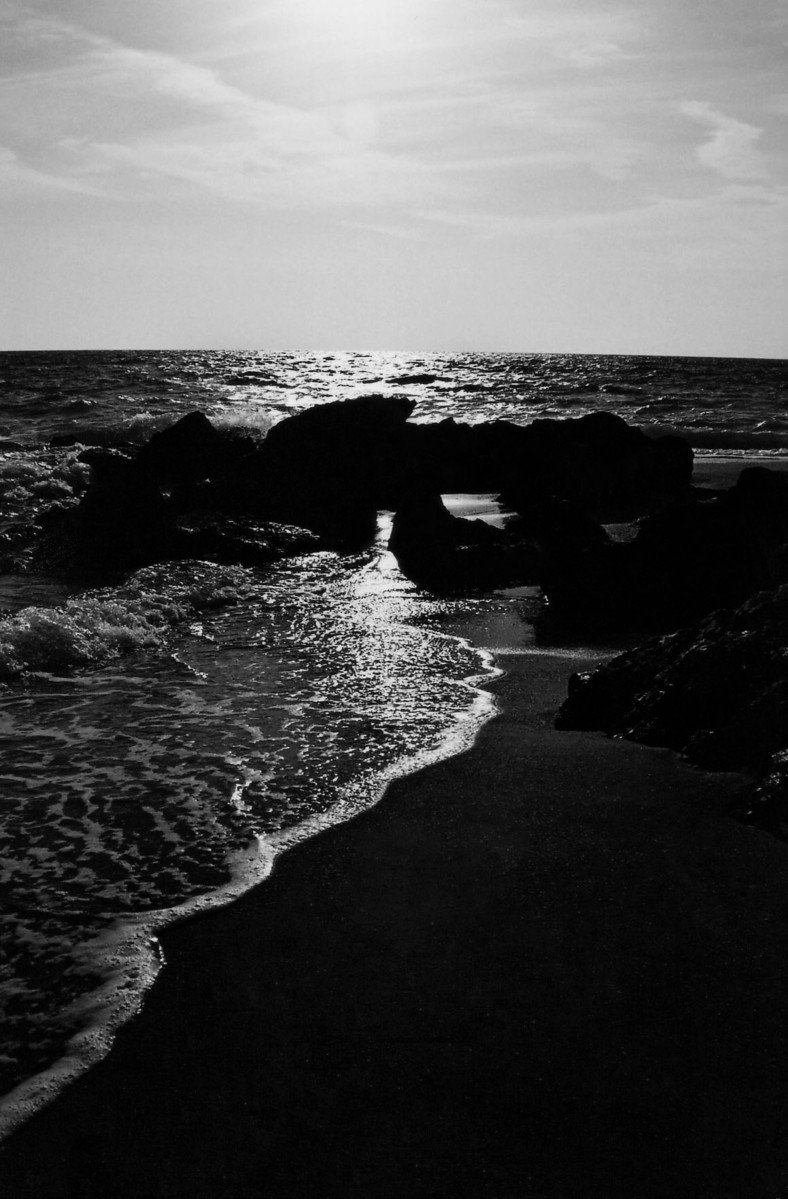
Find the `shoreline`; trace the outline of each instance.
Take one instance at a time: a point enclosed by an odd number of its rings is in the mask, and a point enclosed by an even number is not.
[[[469,749],[390,782],[378,805],[281,855],[269,880],[228,907],[173,926],[161,936],[167,963],[138,1016],[120,1031],[112,1053],[18,1131],[0,1154],[0,1174],[7,1196],[91,1195],[322,1196],[534,1195],[639,1195],[763,1199],[788,1181],[788,1152],[782,1123],[785,983],[782,936],[786,912],[785,846],[714,811],[742,786],[739,776],[694,772],[668,752],[549,727],[568,673],[583,662],[531,649],[521,654],[495,654],[508,673],[489,685],[501,708]]]
[[[391,798],[389,791],[401,799],[400,791],[403,786],[405,793],[404,801],[407,807],[409,790],[418,790],[419,785],[418,780],[434,766],[456,761],[458,765],[458,774],[459,782],[455,781],[455,787],[462,795],[467,792],[470,780],[463,778],[463,765],[467,765],[466,759],[474,760],[474,754],[490,768],[490,755],[483,752],[477,753],[478,747],[475,743],[486,727],[482,717],[482,711],[486,706],[488,714],[486,720],[490,719],[489,713],[496,705],[496,700],[490,696],[490,692],[496,694],[500,691],[504,694],[506,703],[511,705],[511,709],[498,710],[497,716],[493,716],[493,722],[502,721],[505,725],[517,724],[521,731],[525,730],[527,736],[536,736],[536,729],[540,730],[541,739],[534,743],[535,757],[544,756],[546,748],[545,736],[557,746],[556,736],[562,739],[565,747],[570,745],[566,738],[574,735],[565,733],[555,734],[548,726],[555,709],[565,694],[565,679],[572,670],[585,668],[618,650],[607,650],[601,646],[593,648],[583,649],[566,646],[562,648],[554,647],[538,647],[533,640],[524,635],[527,627],[513,614],[485,621],[477,615],[467,621],[458,623],[459,632],[440,634],[450,636],[473,644],[475,651],[484,662],[487,675],[481,674],[467,680],[469,685],[475,684],[478,695],[475,718],[470,729],[464,729],[465,720],[460,722],[463,726],[457,737],[458,730],[456,726],[446,736],[440,746],[433,752],[416,759],[411,758],[397,763],[391,770],[384,773],[376,786],[376,798],[369,806],[365,805],[361,810],[350,800],[339,806],[344,810],[342,815],[335,814],[331,820],[320,819],[314,822],[307,821],[303,828],[299,826],[276,839],[277,844],[270,847],[277,862],[275,873],[278,881],[280,868],[279,864],[285,849],[290,851],[284,856],[289,860],[292,853],[300,860],[301,849],[307,849],[312,843],[318,831],[321,835],[319,840],[334,832],[346,827],[345,822],[349,820],[351,829],[355,828],[357,822],[375,815],[379,805],[385,807],[388,814],[384,813],[384,821],[390,816]],[[4,1176],[4,1163],[10,1163],[10,1171],[11,1185],[20,1187],[19,1191],[9,1191],[11,1195],[18,1193],[27,1195],[52,1194],[98,1194],[110,1186],[110,1177],[108,1172],[100,1177],[104,1180],[95,1184],[89,1176],[102,1153],[107,1153],[106,1163],[110,1162],[119,1145],[123,1144],[123,1132],[118,1140],[119,1129],[110,1121],[111,1137],[107,1144],[115,1148],[100,1148],[99,1157],[91,1161],[89,1167],[84,1163],[76,1171],[71,1167],[76,1152],[80,1157],[81,1151],[74,1148],[84,1141],[84,1129],[88,1125],[81,1123],[83,1118],[80,1114],[83,1092],[79,1091],[75,1108],[71,1101],[72,1092],[79,1089],[72,1083],[71,1088],[59,1094],[52,1105],[61,1113],[66,1128],[65,1139],[59,1138],[50,1131],[39,1132],[39,1124],[46,1130],[47,1110],[30,1116],[24,1115],[21,1120],[29,1122],[20,1126],[18,1135],[12,1135],[7,1156],[3,1154],[4,1145],[0,1145],[0,1182]],[[194,912],[183,912],[176,910],[166,911],[164,920],[155,925],[149,914],[134,923],[143,923],[150,927],[151,933],[161,934],[162,940],[167,948],[165,960],[170,961],[171,953],[169,946],[171,933],[175,937],[176,955],[181,952],[179,934],[182,929],[186,930],[184,937],[189,946],[188,954],[192,954],[195,961],[202,961],[202,971],[209,975],[211,968],[211,954],[205,946],[199,948],[200,930],[203,925],[215,917],[220,918],[223,912],[228,911],[224,905],[212,905],[204,911],[198,910],[202,905],[198,904]],[[155,1136],[162,1147],[159,1156],[159,1162],[166,1162],[171,1181],[164,1190],[156,1189],[149,1192],[163,1195],[178,1194],[202,1194],[210,1195],[219,1194],[258,1194],[250,1180],[254,1169],[249,1165],[248,1172],[244,1173],[246,1167],[231,1165],[222,1158],[222,1149],[218,1148],[220,1159],[225,1161],[225,1171],[229,1170],[233,1181],[231,1189],[220,1189],[229,1185],[224,1176],[222,1181],[215,1184],[221,1188],[216,1191],[214,1184],[203,1192],[196,1188],[201,1184],[201,1178],[194,1174],[193,1185],[186,1186],[177,1181],[177,1169],[172,1164],[176,1159],[169,1150],[163,1149],[163,1143],[166,1138],[165,1131],[156,1131]],[[696,486],[713,488],[730,486],[745,466],[763,465],[780,470],[788,469],[788,457],[781,461],[764,462],[741,456],[720,457],[715,455],[709,456],[696,453],[696,470],[693,480]],[[87,1098],[88,1110],[93,1104],[94,1114],[102,1128],[106,1125],[102,1104],[106,1101],[111,1107],[114,1101],[113,1096],[127,1093],[123,1065],[115,1066],[115,1059],[118,1049],[111,1045],[109,1050],[104,1050],[100,1057],[104,1060],[109,1052],[109,1059],[101,1061],[99,1068],[94,1066],[85,1080],[88,1095],[92,1095],[91,1086],[95,1076],[102,1072],[112,1081],[108,1083],[99,1082],[99,1094],[106,1094],[107,1098],[98,1102],[94,1099]],[[37,1175],[35,1181],[31,1184],[27,1164],[22,1164],[20,1173],[18,1153],[16,1167],[14,1161],[17,1145],[24,1145],[29,1141],[35,1147],[40,1137],[44,1138],[46,1145],[45,1153],[51,1155],[51,1147],[58,1139],[62,1149],[59,1160],[56,1155],[51,1161],[49,1166],[42,1167],[45,1173]],[[269,1190],[272,1195],[319,1195],[336,1193],[330,1189],[332,1182],[330,1175],[309,1174],[309,1181],[304,1174],[306,1190],[290,1189],[294,1184],[286,1176],[286,1171],[284,1167],[277,1176],[279,1189]],[[740,785],[736,775],[704,775],[707,785],[702,802],[712,813],[716,804],[720,812],[725,805],[722,796],[734,794]],[[595,738],[596,751],[591,753],[587,744],[581,753],[577,743],[567,750],[568,757],[574,761],[578,771],[579,778],[583,778],[583,772],[589,769],[592,779],[599,767],[599,761],[607,758],[612,743]],[[455,498],[463,515],[482,518],[493,523],[499,523],[503,518],[500,514],[490,515],[489,508],[489,496],[459,496]],[[164,1007],[159,1009],[159,1020],[165,1028],[172,1026],[172,1012],[178,1010],[187,1015],[191,1015],[188,995],[184,992],[179,995],[176,985],[175,990],[165,991]],[[629,800],[635,807],[642,805],[644,797],[651,794],[650,785],[643,770],[648,759],[640,758],[640,777],[636,769],[632,781],[632,794]],[[515,753],[515,761],[510,764],[510,776],[503,781],[501,792],[494,790],[489,797],[495,804],[502,796],[505,806],[510,804],[511,798],[507,793],[518,782],[514,776],[518,763],[521,769],[524,765],[519,754]],[[133,1018],[129,1027],[121,1032],[118,1043],[123,1044],[128,1066],[128,1051],[125,1047],[146,1034],[139,1031],[138,1026],[145,1028],[145,1011]],[[747,1189],[745,1177],[742,1173],[737,1184],[740,1189],[719,1190],[720,1183],[715,1179],[715,1199],[717,1194],[747,1197],[752,1195],[752,1199],[766,1199],[761,1191],[751,1191]],[[131,1172],[126,1176],[128,1180],[128,1189],[124,1189],[127,1183],[122,1180],[112,1184],[112,1193],[121,1194],[142,1194],[133,1180],[137,1177],[130,1152],[127,1155]],[[577,789],[578,781],[567,776],[564,781],[567,785],[565,792],[561,795],[556,794],[556,803],[566,801],[571,809],[578,803]],[[784,898],[779,892],[778,881],[777,877],[766,880],[767,891],[771,887],[774,893],[770,895],[766,910],[767,914],[780,905]],[[536,690],[540,696],[539,704],[544,705],[536,715],[533,706],[522,693],[524,688],[534,686],[534,670],[541,681]],[[555,1184],[554,1171],[544,1175],[544,1180],[538,1183],[543,1189],[530,1191],[534,1196],[553,1194],[566,1194],[564,1190],[554,1192],[552,1188]],[[518,693],[509,689],[508,678],[499,680],[499,685],[494,681],[501,672],[495,666],[496,659],[503,661],[507,668],[509,677],[513,676],[520,680]],[[228,981],[225,990],[225,999],[229,994],[232,978],[243,979],[245,963],[236,957],[234,966],[228,970]],[[478,1177],[475,1187],[475,1194],[479,1192],[505,1196],[511,1193],[505,1189],[496,1189],[499,1184],[491,1185],[491,1189],[485,1190],[487,1175]],[[192,1060],[184,1076],[190,1079],[189,1086],[196,1089],[200,1087],[201,1075],[198,1061]],[[148,1100],[140,1100],[137,1092],[144,1092],[146,1087],[134,1072],[131,1090],[137,1096],[134,1100],[135,1110],[143,1110]],[[779,1183],[773,1179],[788,1180],[788,1167],[783,1167],[784,1152],[778,1170],[778,1174],[770,1175],[764,1186],[766,1190],[773,1190]],[[435,864],[440,869],[445,865],[434,843],[423,864],[428,872]],[[181,1082],[177,1071],[172,1074],[169,1090],[162,1093],[162,1100],[176,1096],[180,1099]],[[678,761],[674,756],[659,750],[645,750],[641,747],[634,747],[641,754],[651,755],[651,768],[657,759],[671,759],[675,765]],[[433,1192],[418,1189],[419,1183],[410,1178],[406,1184],[407,1189],[390,1193],[400,1195],[427,1195]],[[230,898],[229,902],[234,905],[232,910],[250,900],[255,892],[260,889],[258,879],[251,892],[243,891],[240,899]],[[610,1190],[610,1186],[618,1185],[618,1177],[605,1177],[604,1187],[600,1177],[598,1194],[616,1194],[616,1190]],[[369,1191],[359,1189],[358,1193],[384,1196],[390,1194],[387,1189],[389,1182],[378,1178],[377,1184],[385,1189]],[[677,819],[679,829],[684,826],[684,814],[680,813],[678,804],[667,804],[665,809],[666,813],[672,812]],[[685,778],[683,787],[686,796],[694,805],[699,802],[693,786]],[[495,882],[497,876],[493,870],[493,875],[478,873],[479,886],[485,886],[491,881]],[[523,1013],[527,1008],[523,1006],[525,998],[529,1002],[533,999],[533,995],[528,996],[521,992],[515,998],[515,1002]],[[374,871],[374,861],[368,860],[364,865],[361,872],[361,892],[364,893],[364,872]],[[627,1186],[636,1186],[641,1194],[652,1194],[647,1188],[644,1190],[645,1181],[638,1176],[636,1182],[628,1182]],[[525,770],[525,779],[543,769],[541,765],[530,763]],[[303,888],[297,883],[291,885],[291,891],[296,895],[296,907],[303,896]],[[448,814],[443,806],[438,813],[437,804],[432,824],[436,825]],[[467,844],[464,848],[469,874],[480,868],[471,862]],[[445,1183],[454,1187],[460,1184],[460,1177],[449,1179],[440,1175],[441,1187]],[[663,777],[663,785],[669,793],[675,781],[670,779],[669,772]],[[200,987],[199,972],[192,971],[193,990],[198,991]],[[224,1030],[219,1039],[226,1041],[228,1036],[231,1041],[237,1038],[232,1030]],[[671,1179],[671,1196],[685,1193],[674,1188],[680,1185],[677,1179]],[[328,941],[332,945],[330,931],[325,926],[321,926],[319,933],[322,940],[329,932]],[[153,1125],[146,1116],[145,1136],[151,1138]],[[776,1108],[783,1101],[786,1093],[775,1092]],[[567,1174],[560,1185],[567,1187],[574,1185],[572,1178]],[[499,984],[505,987],[510,984],[503,971],[498,980]],[[42,1076],[37,1076],[19,1089],[26,1089],[32,1083],[43,1077],[46,1083],[47,1072]],[[145,1186],[158,1186],[152,1175],[146,1177]],[[151,1001],[151,992],[146,990],[143,1001],[146,1007]],[[466,830],[460,828],[457,833],[461,841],[467,838]],[[498,830],[502,836],[512,835],[512,828]],[[394,814],[394,824],[401,817],[407,818],[407,812]],[[502,905],[499,915],[502,923],[506,921],[506,913]],[[362,986],[361,991],[351,991],[352,994],[367,995],[367,988]],[[607,1056],[606,1052],[601,1055],[602,1069],[606,1068]],[[600,870],[599,864],[595,863],[593,868],[590,872],[593,877]],[[336,1195],[355,1194],[356,1191],[337,1190]],[[262,897],[259,906],[262,911],[267,909],[266,899]],[[288,914],[282,908],[280,917],[286,925]],[[219,1014],[214,1011],[212,1028],[215,1030]],[[456,1003],[462,1003],[465,997],[459,994],[455,996]],[[687,773],[696,773],[678,763],[681,770]],[[507,1175],[507,1186],[514,1176],[510,1169]],[[697,1194],[696,1190],[686,1190],[688,1198]],[[657,774],[665,770],[665,762],[662,760]],[[228,928],[235,928],[236,924],[232,918],[228,922]],[[421,882],[421,877],[414,877],[414,883],[417,888]],[[582,1167],[583,1178],[588,1167],[584,1159]],[[157,995],[162,982],[158,980],[154,989]],[[456,813],[448,823],[453,827],[456,822]],[[151,1072],[151,1063],[149,1060],[148,1067],[150,1077],[154,1077],[156,1072]],[[264,1152],[262,1159],[268,1168],[270,1164]],[[574,734],[584,738],[587,743],[591,735]],[[429,1152],[425,1152],[425,1160],[432,1160]],[[63,1179],[70,1175],[71,1181],[64,1184]],[[410,780],[415,781],[412,789],[407,786]],[[738,855],[739,849],[732,846],[732,852]],[[544,868],[544,862],[536,862],[540,869]],[[720,874],[724,873],[724,863],[720,864]],[[158,947],[155,939],[150,943],[153,948]],[[327,1130],[332,1127],[330,1119],[325,1126]],[[668,1193],[656,1189],[654,1195]],[[357,874],[353,887],[358,884],[360,878]],[[13,1126],[18,1128],[21,1121],[15,1120]],[[280,1062],[280,1070],[285,1069],[285,1062]],[[620,766],[629,759],[621,757]],[[170,972],[170,964],[164,973],[165,977]],[[563,678],[563,686],[559,682],[559,672]],[[386,847],[382,846],[382,854],[385,858]],[[439,897],[445,902],[447,896],[443,894]],[[504,852],[508,855],[511,849],[510,845]],[[775,1048],[775,1057],[779,1060],[779,1053]],[[369,1099],[374,1104],[374,1098],[370,1092]],[[444,1160],[443,1165],[434,1167],[443,1169],[446,1164]],[[433,828],[432,833],[433,838],[438,835]],[[407,930],[403,930],[403,936],[407,939]],[[622,748],[621,753],[625,754],[630,752]],[[92,1054],[94,1061],[100,1055]],[[61,1062],[55,1064],[55,1070],[61,1065]],[[352,836],[349,844],[352,853]],[[537,848],[535,852],[539,858],[540,852]],[[473,769],[479,770],[478,762]],[[532,1162],[527,1168],[534,1169]],[[550,855],[540,854],[544,859]],[[625,1193],[623,1182],[621,1194]],[[746,889],[752,888],[749,881]],[[101,1093],[102,1086],[108,1089]],[[485,644],[479,644],[479,640],[484,640]],[[189,903],[185,906],[191,908],[193,904]],[[322,1123],[318,1131],[323,1132]],[[627,836],[631,835],[632,830],[628,830]],[[272,1124],[278,1127],[276,1119]],[[355,1129],[351,1127],[350,1132],[355,1133]],[[467,743],[470,739],[471,744],[469,749]],[[601,748],[603,744],[606,748],[603,752]],[[504,767],[496,767],[497,772]],[[123,1161],[123,1151],[119,1159]],[[682,791],[681,783],[677,790]],[[675,827],[671,834],[676,835]],[[588,660],[583,662],[584,654]],[[147,1087],[155,1092],[156,1088]],[[493,861],[493,866],[497,865],[497,861]],[[192,935],[191,929],[197,929]],[[588,1194],[597,1194],[589,1190]],[[726,887],[730,880],[725,880]],[[609,763],[612,769],[612,758]],[[775,1144],[778,1139],[775,1133]],[[317,1188],[311,1191],[310,1186]],[[321,860],[318,854],[317,862]],[[248,1081],[242,1085],[248,1086]],[[244,1190],[245,1185],[250,1189]],[[532,818],[529,812],[528,819]]]
[[[97,989],[86,993],[79,1001],[80,1008],[92,1016],[67,1044],[65,1054],[0,1097],[0,1165],[4,1147],[13,1135],[110,1054],[120,1031],[138,1016],[167,961],[161,948],[161,937],[170,929],[224,909],[269,879],[279,857],[309,840],[372,809],[382,800],[390,784],[429,765],[468,751],[483,726],[497,714],[497,704],[485,685],[502,675],[489,648],[473,646],[464,634],[433,631],[433,636],[453,639],[475,653],[481,669],[465,679],[465,686],[476,695],[469,708],[456,717],[433,747],[391,763],[365,782],[342,793],[331,811],[310,817],[275,834],[256,835],[250,845],[234,854],[227,882],[215,891],[197,895],[171,907],[121,917],[101,935],[111,967]]]

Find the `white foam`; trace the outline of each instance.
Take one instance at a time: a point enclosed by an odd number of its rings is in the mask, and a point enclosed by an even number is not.
[[[79,448],[70,446],[67,450],[41,449],[0,453],[0,498],[4,519],[30,519],[35,513],[55,502],[74,503],[87,487],[90,475],[90,466],[78,460]]]
[[[329,811],[314,815],[272,835],[253,837],[245,850],[234,853],[229,863],[232,876],[224,886],[175,906],[120,919],[107,930],[81,947],[78,957],[94,974],[98,966],[105,978],[100,987],[79,999],[66,1014],[84,1025],[70,1040],[63,1056],[0,1099],[0,1142],[55,1098],[67,1086],[108,1054],[120,1028],[138,1013],[164,962],[157,935],[165,928],[189,917],[227,905],[269,877],[278,855],[329,828],[345,822],[378,803],[392,781],[470,749],[483,726],[499,712],[494,695],[480,686],[503,674],[489,651],[472,646],[468,639],[434,631],[431,636],[455,642],[480,659],[482,671],[462,681],[474,698],[469,708],[456,714],[436,746],[400,759],[360,782],[346,788]]]
[[[39,1110],[54,1100],[63,1089],[107,1055],[120,1028],[139,1012],[144,996],[155,980],[164,962],[157,936],[167,926],[205,911],[229,904],[252,886],[268,877],[273,866],[275,851],[262,837],[255,837],[246,851],[240,854],[230,881],[210,894],[192,898],[170,909],[161,909],[120,920],[98,937],[84,943],[77,958],[77,966],[81,959],[93,973],[98,965],[105,977],[102,985],[72,1004],[66,1015],[84,1021],[84,1026],[69,1040],[65,1054],[53,1064],[22,1083],[0,1099],[0,1143]]]
[[[236,429],[257,434],[264,437],[275,422],[275,414],[263,403],[252,400],[217,406],[212,409],[209,414],[211,423],[216,427],[222,429]]]
[[[242,568],[218,567],[210,563],[189,562],[161,567],[145,567],[121,587],[86,593],[53,608],[27,607],[0,622],[0,679],[16,678],[32,672],[58,674],[94,667],[140,649],[162,647],[172,627],[205,610],[234,601],[244,593],[247,578]]]

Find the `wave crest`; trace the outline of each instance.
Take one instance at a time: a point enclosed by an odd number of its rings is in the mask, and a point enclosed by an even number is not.
[[[251,593],[251,573],[239,567],[220,567],[208,562],[187,562],[174,565],[145,567],[120,588],[107,588],[87,593],[52,608],[28,607],[0,622],[0,679],[10,681],[38,672],[61,675],[98,666],[139,650],[164,648],[170,630],[207,610],[233,603]]]
[[[0,499],[4,519],[28,518],[53,501],[68,502],[76,500],[86,488],[89,480],[90,468],[78,460],[78,448],[66,450],[43,450],[36,452],[12,452],[0,457]]]

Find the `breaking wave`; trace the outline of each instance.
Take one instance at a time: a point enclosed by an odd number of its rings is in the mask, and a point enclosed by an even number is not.
[[[64,449],[43,449],[33,452],[13,451],[0,455],[0,505],[3,521],[28,520],[42,509],[56,502],[72,502],[80,496],[89,483],[90,469],[87,464],[79,461],[77,448]]]
[[[74,671],[93,668],[142,649],[163,649],[173,626],[193,620],[203,612],[237,601],[250,591],[249,575],[239,567],[220,567],[210,563],[190,562],[143,568],[121,587],[92,591],[52,608],[30,607],[0,621],[0,680],[8,681],[36,673],[65,675]]]

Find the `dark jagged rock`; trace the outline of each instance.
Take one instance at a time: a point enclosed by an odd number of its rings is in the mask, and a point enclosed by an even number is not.
[[[754,591],[775,587],[788,579],[788,476],[759,467],[743,471],[735,487],[708,496],[696,489],[640,522],[637,537],[629,543],[589,546],[576,554],[569,553],[553,560],[541,581],[555,617],[565,622],[593,628],[674,628],[718,607],[740,604]]]
[[[551,529],[544,510],[573,491],[587,508],[591,500],[629,501],[634,494],[662,493],[682,484],[686,453],[670,451],[603,413],[569,422],[543,421],[524,428],[497,421],[473,427],[448,420],[432,425],[407,424],[415,404],[407,398],[370,395],[353,400],[319,405],[276,424],[262,442],[251,436],[216,429],[201,412],[190,413],[135,452],[89,448],[81,457],[93,467],[93,481],[73,515],[60,521],[61,534],[77,559],[114,569],[134,568],[159,559],[183,557],[195,537],[186,534],[180,517],[195,511],[243,521],[270,521],[307,528],[338,548],[356,548],[373,538],[380,508],[397,508],[413,489],[440,492],[509,489],[528,498],[519,507],[526,525],[539,524],[538,536],[521,529],[520,541],[529,547],[529,572],[537,552],[545,557],[557,594],[564,589],[563,578],[581,556],[593,575],[599,568],[590,551],[604,546],[605,539],[580,512],[559,534],[554,506]],[[457,543],[453,552],[471,562],[476,551]],[[53,523],[41,551],[55,555]],[[499,554],[511,559],[515,537],[511,532]],[[484,577],[486,570],[478,563],[464,573]],[[489,578],[499,578],[500,569],[489,567]]]
[[[91,485],[76,508],[65,510],[51,509],[42,531],[37,552],[37,564],[39,568],[67,574],[98,576],[130,570],[160,560],[187,557],[186,543],[175,527],[175,513],[167,497],[153,483],[144,481],[132,471],[111,482]]]
[[[511,462],[511,450],[505,455],[508,471],[506,484],[501,488],[504,502],[517,511],[526,511],[534,496],[551,495],[569,500],[591,511],[609,512],[664,500],[687,489],[690,484],[693,465],[693,450],[683,438],[669,436],[650,438],[611,413],[595,412],[575,420],[537,420],[513,435],[514,426],[507,430],[510,446],[517,451],[517,462]]]
[[[683,439],[671,437],[651,439],[612,414],[597,413],[575,420],[538,420],[525,427],[501,420],[471,426],[449,418],[437,423],[407,426],[401,448],[403,454],[399,478],[402,490],[420,483],[442,493],[462,491],[499,491],[506,506],[525,515],[532,502],[552,497],[567,500],[593,512],[632,510],[639,514],[688,489],[692,470],[692,450]]]
[[[179,518],[175,527],[187,551],[183,556],[254,567],[263,566],[283,558],[315,552],[324,547],[319,536],[306,529],[284,524],[218,516],[214,513],[196,512]]]
[[[745,822],[764,828],[783,839],[788,840],[788,748],[773,755],[766,775],[762,782],[734,814]]]
[[[643,521],[635,546],[639,569],[648,571],[655,587],[660,585],[666,603],[680,613],[692,616],[711,607],[737,604],[754,591],[781,583],[780,551],[788,538],[788,476],[758,467],[742,471],[735,486],[712,500],[704,500],[699,492]]]
[[[157,435],[137,454],[138,471],[179,494],[173,496],[180,505],[206,501],[188,490],[211,484],[214,505],[231,511],[234,498],[238,509],[309,527],[340,544],[358,545],[373,536],[377,510],[396,507],[415,486],[443,492],[503,490],[514,498],[516,510],[525,511],[518,498],[564,498],[587,507],[600,504],[623,504],[676,493],[690,483],[692,452],[679,438],[651,440],[616,417],[601,412],[575,421],[538,421],[526,428],[499,421],[470,426],[449,419],[431,425],[406,424],[415,403],[404,397],[373,395],[316,406],[274,425],[262,445],[218,432],[202,414],[193,413]]]
[[[193,412],[154,436],[136,452],[111,448],[87,448],[79,458],[91,466],[92,481],[77,507],[65,512],[55,510],[42,531],[37,552],[38,565],[50,570],[94,577],[120,573],[158,561],[197,557],[214,557],[221,561],[256,564],[280,555],[261,532],[257,551],[252,546],[257,511],[249,511],[257,478],[256,461],[257,443],[251,438],[216,430],[202,413]],[[304,547],[313,545],[314,537],[304,532]],[[194,520],[195,510],[200,510],[203,518]]]
[[[420,485],[444,493],[498,490],[504,477],[502,473],[503,461],[494,449],[495,434],[490,435],[493,425],[472,426],[459,422],[450,417],[439,422],[408,427],[402,475],[403,492]]]
[[[692,470],[692,449],[680,438],[651,439],[611,414],[597,413],[572,421],[543,420],[524,427],[500,420],[471,426],[451,419],[419,425],[405,423],[415,404],[408,398],[373,396],[314,407],[273,427],[263,447],[268,493],[283,506],[298,506],[300,523],[322,500],[337,504],[334,486],[339,478],[361,498],[368,496],[380,507],[396,507],[408,491],[419,485],[442,493],[469,491],[502,491],[509,506],[520,512],[535,499],[554,497],[570,500],[587,509],[640,505],[640,510],[688,489]]]
[[[259,445],[252,438],[217,431],[201,413],[194,412],[155,436],[134,455],[120,450],[91,448],[79,456],[92,467],[92,483],[77,506],[68,510],[54,509],[44,523],[36,557],[40,566],[61,573],[94,576],[117,574],[155,562],[192,557],[259,566],[290,553],[305,553],[320,547],[320,539],[309,530],[291,528],[292,522],[271,522],[256,504],[259,474]]]
[[[353,400],[320,405],[282,421],[271,429],[260,451],[257,502],[272,518],[303,525],[338,543],[354,546],[368,542],[375,533],[378,509],[392,506],[402,488],[406,434],[405,423],[414,408],[413,401],[400,397],[368,396]]]
[[[72,562],[75,570],[116,572],[161,560],[211,552],[231,561],[235,545],[240,562],[267,557],[265,545],[253,553],[251,536],[239,532],[237,521],[305,527],[339,545],[356,545],[370,539],[376,531],[377,511],[388,502],[402,467],[401,433],[413,406],[409,400],[368,397],[362,400],[320,406],[280,423],[263,443],[249,436],[217,430],[202,413],[193,412],[151,438],[136,454],[93,448],[80,456],[92,466],[93,481],[74,513],[54,519],[40,541],[41,562]],[[191,516],[200,512],[199,537]]]
[[[585,558],[592,558],[610,546],[609,537],[601,525],[568,501],[549,498],[532,501],[525,515],[509,518],[504,529],[494,528],[482,521],[454,517],[447,511],[438,494],[421,488],[411,491],[396,511],[389,545],[405,575],[430,590],[495,587],[528,584],[545,586],[545,582],[564,571],[570,578]]]
[[[248,511],[255,503],[260,465],[260,443],[250,436],[236,431],[220,431],[215,428],[203,413],[196,411],[187,415],[171,426],[157,433],[138,451],[134,463],[135,472],[144,485],[152,484],[166,491],[175,506],[182,510],[198,505],[228,512]]]
[[[534,582],[539,558],[537,549],[525,538],[491,526],[480,519],[464,519],[450,515],[437,492],[415,491],[408,495],[395,513],[389,545],[403,573],[419,585],[436,592],[497,587]]]
[[[411,373],[397,376],[391,379],[391,383],[400,385],[421,384],[431,384],[438,381],[438,376],[431,373]]]
[[[784,795],[786,748],[788,740],[788,674],[786,656],[788,641],[788,584],[771,591],[758,593],[738,608],[718,610],[699,623],[643,645],[609,661],[590,674],[576,675],[570,680],[569,693],[556,721],[557,727],[595,729],[652,745],[669,746],[684,753],[693,763],[708,769],[743,770],[766,778],[752,809],[768,812],[777,820]]]
[[[281,388],[285,389],[289,387],[288,383],[283,382],[267,372],[249,371],[241,373],[233,373],[224,377],[224,383],[235,386],[260,386]]]
[[[788,540],[788,474],[763,467],[750,467],[741,471],[736,484],[719,498],[723,511],[743,528],[749,541],[757,543],[758,557],[770,556],[776,548],[784,546]]]
[[[138,452],[135,465],[140,473],[156,481],[175,484],[194,483],[210,476],[222,455],[226,441],[201,411],[193,411],[163,430],[154,434]]]
[[[89,447],[81,452],[78,456],[78,460],[90,466],[91,470],[91,485],[107,486],[126,485],[134,469],[134,456],[130,452],[112,448]]]
[[[564,559],[574,562],[578,556],[604,548],[610,544],[610,539],[603,526],[574,504],[565,500],[548,498],[533,500],[523,512],[510,520],[507,525],[508,532],[532,543],[539,551],[543,560],[542,577]]]
[[[211,511],[176,512],[153,487],[144,496],[136,485],[133,492],[134,509],[124,508],[121,490],[91,492],[90,502],[75,509],[50,510],[38,543],[36,565],[53,573],[92,578],[118,574],[157,562],[191,558],[258,567],[291,555],[311,553],[324,547],[320,537],[308,530],[248,516],[230,516]]]

